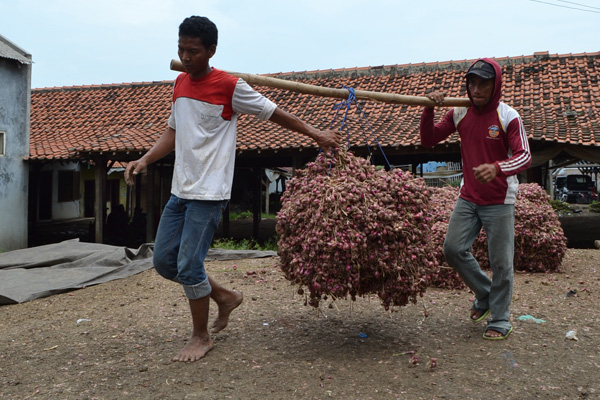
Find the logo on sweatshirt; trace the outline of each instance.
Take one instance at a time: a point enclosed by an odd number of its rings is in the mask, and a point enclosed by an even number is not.
[[[493,138],[497,138],[499,136],[500,132],[500,130],[498,126],[497,125],[493,125],[488,128],[488,133],[489,137]]]

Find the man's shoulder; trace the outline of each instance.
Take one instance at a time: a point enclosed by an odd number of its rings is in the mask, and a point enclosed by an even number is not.
[[[210,73],[202,78],[196,80],[190,79],[188,74],[183,74],[178,77],[174,88],[173,97],[173,101],[182,98],[186,98],[203,101],[213,104],[230,104],[234,93],[237,87],[238,78],[221,70],[213,69]]]
[[[497,108],[497,112],[499,117],[503,123],[503,124],[506,123],[506,125],[511,121],[517,118],[521,118],[517,110],[512,107],[506,104],[507,103],[500,102]]]
[[[223,70],[222,70],[214,68],[213,69],[210,75],[210,78],[215,81],[223,81],[229,83],[227,84],[232,84],[236,85],[239,80],[239,78]]]
[[[203,78],[195,81],[191,79],[187,73],[182,73],[176,78],[175,83],[175,87],[192,86],[190,87],[199,86],[205,87],[207,85],[224,85],[235,86],[239,80],[239,78],[235,76],[230,74],[225,71],[213,68],[211,72]]]
[[[518,112],[514,108],[507,104],[503,102],[499,102],[498,109],[501,110],[505,110],[517,113],[518,115]]]
[[[459,122],[465,117],[469,109],[469,107],[454,107],[447,113],[451,115],[454,122],[455,126],[458,126]]]

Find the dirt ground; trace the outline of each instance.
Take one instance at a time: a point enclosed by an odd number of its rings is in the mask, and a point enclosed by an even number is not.
[[[232,314],[229,326],[215,336],[216,347],[197,363],[174,363],[170,360],[186,342],[190,331],[190,317],[186,300],[180,287],[159,277],[153,270],[119,280],[21,304],[0,307],[0,399],[406,399],[600,399],[600,249],[569,249],[563,264],[564,272],[552,274],[517,273],[512,311],[514,331],[507,341],[486,341],[481,338],[484,325],[467,320],[472,295],[467,290],[455,291],[430,289],[419,303],[386,312],[375,297],[336,301],[330,308],[327,303],[318,310],[303,305],[304,299],[275,266],[277,258],[208,262],[207,269],[215,279],[243,293],[246,301]],[[570,330],[576,330],[577,340],[565,338]],[[539,321],[517,319],[528,314]],[[425,307],[430,315],[424,318]]]

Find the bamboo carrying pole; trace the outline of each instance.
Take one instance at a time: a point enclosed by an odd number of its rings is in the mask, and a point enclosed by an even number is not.
[[[227,71],[226,72],[234,76],[241,78],[250,84],[282,89],[300,93],[308,94],[325,97],[330,97],[343,99],[347,99],[349,95],[349,91],[345,89],[338,89],[322,87],[298,82],[252,74]],[[428,98],[423,96],[410,96],[391,93],[384,93],[360,90],[354,90],[356,99],[380,101],[381,102],[407,105],[424,106],[435,106],[434,102]],[[466,107],[470,105],[469,98],[454,98],[446,97],[443,106],[449,107],[460,106]],[[181,62],[175,59],[171,60],[170,69],[175,71],[186,72]]]

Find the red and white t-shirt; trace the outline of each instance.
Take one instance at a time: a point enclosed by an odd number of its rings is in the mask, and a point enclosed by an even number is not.
[[[269,120],[276,108],[275,104],[254,90],[243,80],[228,74],[221,70],[213,69],[209,74],[197,80],[191,79],[188,73],[181,73],[175,81],[171,114],[167,124],[176,131],[175,162],[171,193],[181,198],[200,200],[225,200],[230,199],[235,160],[237,114],[254,114],[261,120]]]

